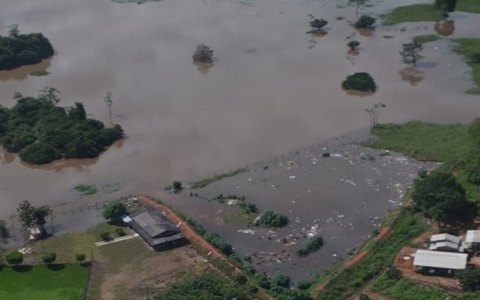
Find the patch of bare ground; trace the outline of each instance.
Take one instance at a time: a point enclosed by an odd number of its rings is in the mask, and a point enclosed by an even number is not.
[[[203,262],[203,258],[190,246],[186,246],[163,252],[160,255],[146,258],[140,263],[124,265],[118,272],[105,276],[100,289],[100,299],[111,300],[116,299],[141,300],[146,299],[149,293],[165,288],[168,284],[188,274],[198,274],[206,270],[209,267]]]

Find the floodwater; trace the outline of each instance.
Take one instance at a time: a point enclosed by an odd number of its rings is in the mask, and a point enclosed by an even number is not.
[[[124,142],[112,147],[96,160],[58,162],[44,167],[33,167],[22,164],[19,159],[7,154],[0,155],[0,218],[5,218],[15,212],[18,202],[27,199],[36,204],[82,203],[137,193],[153,194],[174,180],[190,181],[278,155],[298,146],[309,144],[368,126],[369,122],[365,109],[380,101],[388,105],[379,118],[381,122],[400,122],[417,119],[438,122],[467,122],[480,115],[479,97],[462,93],[471,86],[468,67],[448,50],[452,44],[445,40],[425,45],[423,79],[414,86],[402,80],[399,73],[404,67],[398,54],[402,44],[415,35],[435,32],[433,23],[377,28],[370,37],[357,34],[348,23],[355,19],[355,8],[342,5],[347,1],[266,0],[213,0],[148,2],[144,4],[114,3],[108,0],[2,0],[0,6],[0,31],[5,35],[9,24],[19,24],[22,32],[42,32],[49,38],[56,50],[55,56],[34,70],[45,70],[51,74],[43,77],[29,77],[30,67],[0,74],[0,104],[12,107],[14,92],[33,96],[46,85],[60,89],[63,106],[82,100],[91,116],[108,122],[108,113],[103,98],[108,91],[112,91],[114,121],[120,123],[129,137]],[[340,89],[340,83],[347,75],[359,71],[370,72],[380,88],[374,96],[362,97],[349,95]],[[216,62],[209,70],[197,69],[190,59],[198,43],[205,43],[215,51]],[[478,15],[454,14],[455,30],[449,37],[474,36],[479,34],[471,24],[479,24]],[[90,198],[77,196],[71,188],[78,184],[120,187]],[[309,13],[329,21],[326,36],[308,36]],[[361,11],[378,14],[395,6],[416,1],[373,1],[375,6]],[[346,42],[353,33],[361,43],[360,54],[348,56]]]

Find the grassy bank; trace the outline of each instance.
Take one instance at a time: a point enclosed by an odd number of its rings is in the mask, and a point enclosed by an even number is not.
[[[14,269],[7,267],[0,268],[0,282],[3,282],[0,286],[0,299],[19,300],[29,299],[42,300],[80,300],[87,280],[88,267],[84,267],[77,264],[68,264],[66,265],[57,265],[57,268],[49,268],[43,265],[33,266],[29,270],[30,266],[20,266],[20,269]]]
[[[350,268],[342,271],[333,277],[317,297],[317,299],[328,300],[345,299],[362,289],[365,285],[381,273],[391,265],[396,254],[406,243],[426,230],[427,226],[420,217],[408,209],[404,207],[390,225],[393,233],[385,239],[367,244],[367,248],[369,248],[370,253],[364,260]]]
[[[473,147],[473,143],[468,134],[468,125],[459,124],[449,125],[444,125],[420,122],[411,122],[400,125],[390,124],[380,125],[372,130],[372,133],[380,139],[365,143],[366,146],[376,148],[387,149],[402,153],[420,160],[451,162],[463,159],[469,154]]]
[[[456,8],[457,12],[458,11],[473,13],[480,13],[480,1],[476,0],[458,0]]]
[[[467,91],[467,93],[472,94],[480,94],[480,61],[474,60],[473,55],[475,54],[480,55],[480,39],[468,39],[465,38],[461,39],[456,39],[454,40],[457,44],[453,49],[454,52],[462,56],[464,60],[472,69],[472,77],[474,82],[476,86],[473,88]],[[480,0],[478,5],[480,7]]]
[[[445,15],[443,10],[435,8],[433,4],[416,4],[412,5],[402,6],[394,9],[382,17],[383,25],[393,25],[406,22],[434,21],[440,21],[445,19]]]
[[[413,40],[419,42],[424,43],[433,42],[438,40],[442,38],[437,35],[433,34],[427,34],[425,35],[419,35],[414,37]]]

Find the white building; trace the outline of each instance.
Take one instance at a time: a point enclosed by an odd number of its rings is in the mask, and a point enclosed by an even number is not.
[[[429,250],[443,251],[456,252],[464,252],[464,244],[460,237],[445,233],[441,233],[443,234],[436,234],[431,236],[430,241]]]

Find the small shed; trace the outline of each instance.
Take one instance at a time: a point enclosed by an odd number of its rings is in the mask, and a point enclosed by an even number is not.
[[[151,246],[156,250],[164,250],[169,249],[186,244],[188,241],[181,233],[178,228],[174,227],[161,213],[155,210],[147,208],[142,209],[131,214],[128,218],[124,218],[124,221],[134,230]]]
[[[464,252],[464,244],[460,237],[445,233],[440,233],[442,234],[436,234],[431,236],[430,241],[429,250],[443,251],[452,252]]]
[[[480,250],[480,230],[468,230],[466,234],[465,240],[465,244],[468,249],[473,250]]]
[[[431,274],[436,274],[434,273],[453,275],[454,270],[461,270],[466,268],[467,261],[468,255],[464,253],[458,253],[438,251],[424,250],[418,250],[413,254],[414,258],[413,265],[419,270],[424,272],[426,271]]]

